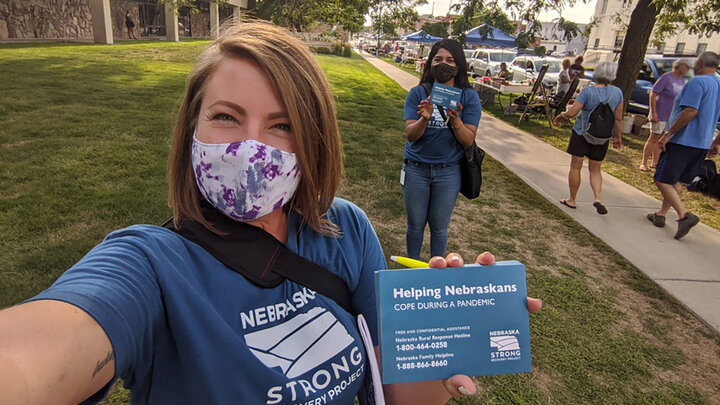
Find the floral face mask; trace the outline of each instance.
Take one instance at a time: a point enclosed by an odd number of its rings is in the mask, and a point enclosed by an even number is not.
[[[192,163],[197,184],[201,193],[207,201],[217,209],[235,220],[244,221],[256,219],[279,209],[293,197],[299,183],[300,175],[295,154],[278,149],[254,140],[220,144],[206,144],[198,141],[194,133],[192,151]]]

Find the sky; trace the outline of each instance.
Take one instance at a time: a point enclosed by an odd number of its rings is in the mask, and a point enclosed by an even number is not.
[[[563,10],[562,15],[565,19],[577,23],[585,24],[589,22],[595,10],[596,0],[590,0],[586,5],[579,0],[574,7]],[[442,16],[446,15],[451,4],[455,4],[462,3],[462,0],[428,0],[428,4],[416,8],[419,14],[430,14],[431,10],[435,16]],[[540,14],[540,21],[547,22],[559,17],[556,12],[550,13],[544,12]]]

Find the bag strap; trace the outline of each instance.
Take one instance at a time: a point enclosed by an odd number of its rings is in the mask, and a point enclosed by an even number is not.
[[[231,269],[241,274],[247,279],[260,287],[269,288],[277,286],[286,278],[333,300],[349,313],[354,314],[351,303],[351,293],[347,285],[339,276],[291,251],[282,243],[260,228],[232,220],[215,210],[204,207],[203,214],[223,235],[219,235],[207,229],[203,225],[190,220],[184,221],[180,229],[175,229],[172,216],[162,226],[171,230],[199,245],[214,257]]]

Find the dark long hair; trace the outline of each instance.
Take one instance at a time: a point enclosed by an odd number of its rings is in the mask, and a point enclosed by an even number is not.
[[[450,52],[454,59],[458,72],[455,77],[455,87],[463,88],[470,87],[469,81],[467,77],[467,61],[462,46],[458,41],[451,39],[443,39],[443,40],[436,42],[432,47],[427,60],[425,64],[423,74],[420,83],[434,83],[435,79],[430,69],[433,59],[439,50],[439,49],[443,48]]]

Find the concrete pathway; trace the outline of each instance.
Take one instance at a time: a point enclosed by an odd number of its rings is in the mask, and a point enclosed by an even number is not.
[[[604,172],[603,179],[603,201],[609,211],[608,215],[602,216],[597,214],[592,204],[594,198],[589,184],[587,170],[583,169],[583,180],[578,196],[578,208],[574,210],[560,204],[559,200],[568,196],[567,180],[570,158],[568,154],[488,114],[483,114],[476,138],[478,145],[522,179],[547,199],[562,209],[575,220],[622,255],[642,272],[679,301],[690,311],[720,334],[720,232],[701,223],[680,241],[673,239],[677,217],[673,210],[668,214],[666,228],[656,228],[644,217],[647,213],[656,211],[660,205],[660,201]],[[419,83],[416,77],[371,55],[361,54],[364,58],[406,89],[413,87]]]

